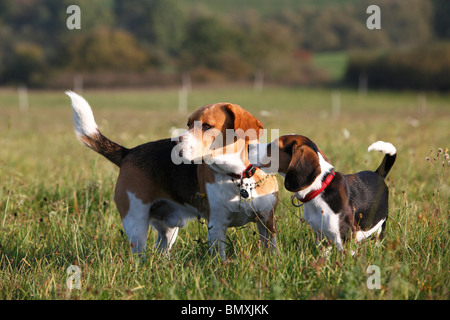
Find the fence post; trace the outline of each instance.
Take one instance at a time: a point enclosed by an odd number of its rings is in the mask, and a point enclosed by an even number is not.
[[[183,87],[179,90],[178,105],[178,110],[180,114],[184,114],[187,113],[188,96],[188,92],[187,88]]]
[[[426,114],[427,110],[427,98],[425,93],[418,93],[417,96],[417,100],[418,110],[419,116],[422,116]]]
[[[255,73],[254,84],[254,91],[257,92],[261,92],[263,91],[264,75],[264,74],[262,70],[260,70]]]
[[[341,110],[341,95],[340,91],[336,90],[332,92],[331,96],[332,108],[331,112],[333,117],[337,117],[340,116]]]
[[[18,88],[18,93],[19,107],[20,111],[27,111],[29,107],[28,97],[28,93],[27,88],[25,85],[19,85]]]

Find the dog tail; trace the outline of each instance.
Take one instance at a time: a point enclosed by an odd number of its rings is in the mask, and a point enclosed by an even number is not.
[[[110,140],[101,134],[96,123],[90,106],[84,98],[77,94],[71,91],[67,91],[66,94],[70,97],[73,110],[73,120],[75,133],[79,141],[93,150],[102,155],[115,164],[120,167],[122,160],[128,152],[128,149]]]
[[[396,148],[391,143],[380,141],[378,141],[369,146],[368,151],[379,151],[385,154],[385,156],[382,162],[375,172],[379,175],[384,178],[387,176],[395,161],[396,157]]]

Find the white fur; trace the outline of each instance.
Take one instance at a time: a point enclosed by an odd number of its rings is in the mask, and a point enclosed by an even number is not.
[[[379,236],[382,230],[382,224],[384,223],[385,219],[382,219],[372,228],[370,230],[364,231],[357,231],[356,236],[356,240],[359,242],[370,237],[373,233],[377,232],[377,236]]]
[[[368,151],[379,151],[385,154],[388,154],[392,156],[396,154],[397,151],[395,147],[390,143],[381,141],[377,141],[369,146]]]
[[[343,246],[339,229],[339,215],[333,212],[326,202],[322,200],[321,195],[304,204],[304,210],[303,214],[306,221],[309,224],[319,237],[321,241],[324,235],[335,243],[338,250],[342,250]]]
[[[149,211],[151,204],[145,204],[132,193],[127,191],[128,196],[129,200],[129,210],[126,216],[122,219],[122,223],[126,234],[129,240],[130,244],[133,243],[132,252],[141,252],[145,250],[146,246],[147,236],[149,224]]]
[[[209,158],[205,163],[209,164],[209,166],[217,172],[226,174],[229,173],[241,174],[246,168],[246,167],[242,161],[242,155],[240,151],[236,153],[228,153],[222,154]]]
[[[92,111],[91,107],[85,99],[79,95],[71,91],[64,92],[70,97],[73,110],[73,119],[75,132],[77,137],[84,136],[90,136],[98,132],[98,127],[95,121]]]
[[[182,139],[179,145],[182,152],[182,157],[188,160],[198,164],[204,160],[203,157],[207,158],[206,152],[203,148],[201,141],[201,132],[194,130],[190,130],[181,135]]]
[[[263,213],[270,213],[273,209],[276,203],[276,198],[274,194],[259,195],[255,190],[248,188],[249,198],[243,200],[239,194],[239,188],[229,176],[217,173],[215,179],[215,183],[211,184],[206,184],[206,190],[210,207],[210,214],[208,228],[210,245],[213,253],[218,253],[221,258],[225,259],[226,228],[234,226],[241,226],[253,221],[257,223],[261,241],[266,244],[270,241],[273,246],[275,246],[275,239],[269,239],[269,233],[256,215],[256,212]],[[255,187],[255,181],[253,177],[252,178],[244,179],[242,183]]]

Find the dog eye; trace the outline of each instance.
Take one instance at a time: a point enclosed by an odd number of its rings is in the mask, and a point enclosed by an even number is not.
[[[203,123],[202,126],[202,130],[206,131],[212,128],[212,126],[206,123]]]

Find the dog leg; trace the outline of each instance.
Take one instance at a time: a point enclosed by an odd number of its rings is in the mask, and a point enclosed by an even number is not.
[[[137,198],[131,193],[128,194],[129,202],[129,210],[126,216],[122,219],[122,223],[130,244],[132,247],[132,253],[139,253],[145,251],[146,248],[147,236],[149,225],[149,212],[150,204],[144,204],[141,200]]]
[[[278,249],[277,247],[275,235],[275,231],[273,219],[273,212],[269,212],[268,214],[262,213],[258,214],[257,221],[256,223],[261,243],[262,243],[265,248],[269,248],[273,252],[278,253]]]
[[[172,227],[174,228],[169,227],[162,221],[151,221],[151,225],[155,228],[158,233],[157,240],[155,246],[160,253],[164,254],[168,253],[175,241],[177,237],[179,227]]]
[[[208,226],[208,234],[210,250],[211,253],[214,257],[218,255],[222,259],[220,260],[226,261],[226,233],[227,225],[220,221],[210,220]]]

